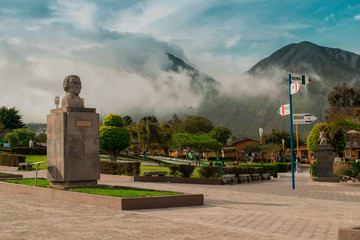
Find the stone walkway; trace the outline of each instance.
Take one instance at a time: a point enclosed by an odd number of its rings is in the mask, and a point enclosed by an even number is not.
[[[175,208],[131,211],[119,211],[86,205],[66,203],[57,201],[48,201],[23,195],[12,195],[0,193],[0,239],[325,239],[336,239],[339,227],[360,226],[360,185],[352,184],[320,183],[309,182],[309,173],[296,174],[296,189],[292,191],[290,174],[286,173],[281,178],[247,184],[217,186],[158,183],[126,182],[119,182],[116,176],[102,175],[100,183],[106,184],[195,193],[203,193],[205,197],[205,205],[200,207]],[[42,171],[39,176],[44,176],[46,172]],[[27,177],[34,173],[26,172]]]

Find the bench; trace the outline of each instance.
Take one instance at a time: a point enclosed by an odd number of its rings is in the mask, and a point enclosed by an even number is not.
[[[30,170],[32,169],[32,165],[34,164],[26,162],[22,162],[20,163],[19,164],[19,169],[23,169]]]
[[[152,176],[156,175],[160,177],[160,176],[164,176],[168,174],[168,172],[166,171],[155,171],[151,172],[143,172],[143,175],[146,176]]]
[[[250,174],[239,174],[239,182],[242,183],[242,182],[246,182],[250,183],[251,181],[251,179]]]
[[[238,178],[235,177],[235,174],[226,174],[222,176],[222,180],[224,184],[237,183],[238,183]]]
[[[264,173],[266,174],[262,174],[261,177],[262,180],[271,180],[270,174]]]
[[[253,181],[256,181],[261,180],[260,174],[251,174],[251,177]]]

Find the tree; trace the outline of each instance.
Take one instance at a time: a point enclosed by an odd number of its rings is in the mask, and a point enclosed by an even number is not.
[[[290,141],[290,134],[289,132],[277,129],[272,129],[272,132],[269,134],[265,134],[263,137],[264,144],[268,144],[270,143],[277,144],[281,144],[282,146],[282,139],[286,140],[285,141],[285,146],[289,148],[291,144]],[[299,145],[303,145],[304,143],[300,135],[299,138]],[[296,143],[296,137],[297,136],[293,135],[293,142]]]
[[[254,142],[247,144],[243,149],[245,152],[249,154],[255,152],[259,152],[260,150],[260,146],[259,142]]]
[[[125,125],[126,127],[131,123],[133,122],[132,118],[130,116],[126,115],[123,119],[124,119]]]
[[[330,122],[338,117],[348,117],[352,118],[355,107],[360,107],[360,88],[356,89],[353,87],[348,87],[347,83],[341,84],[343,85],[335,86],[332,92],[328,96],[328,101],[330,108],[325,110],[325,116],[326,120]]]
[[[140,121],[138,131],[138,139],[140,143],[144,145],[144,149],[146,143],[149,148],[152,143],[157,143],[159,139],[159,125],[155,116],[149,116],[147,117],[143,117]]]
[[[16,129],[11,132],[6,134],[4,140],[8,142],[9,142],[12,147],[27,147],[29,146],[29,142],[30,140],[34,140],[35,136],[35,133],[29,130],[22,128],[18,129]]]
[[[216,139],[219,142],[224,145],[226,145],[227,141],[231,135],[231,130],[226,127],[219,126],[212,129],[209,134],[210,134],[211,137]]]
[[[274,154],[275,161],[277,161],[278,158],[279,160],[280,154],[281,153],[283,149],[282,148],[282,144],[268,143],[263,146],[263,151],[265,152]]]
[[[131,142],[131,137],[130,132],[124,125],[124,120],[120,115],[110,114],[104,118],[103,122],[104,126],[100,127],[100,148],[108,153],[110,157],[111,161],[116,162],[116,158],[119,153],[126,148],[130,146]]]
[[[191,138],[191,134],[187,133],[179,133],[172,135],[171,143],[174,148],[179,149],[180,155],[182,151],[182,150],[190,147]]]
[[[325,122],[326,123],[321,123],[315,124],[315,125],[311,131],[307,139],[307,147],[311,152],[315,152],[316,148],[319,145],[320,141],[320,132],[325,132],[327,141],[334,148],[334,152],[341,154],[344,149],[345,149],[346,145],[346,137],[344,131],[340,130],[337,130],[332,133],[330,131],[330,127],[331,127],[329,123]]]
[[[190,116],[183,122],[185,132],[192,134],[203,133],[208,133],[214,128],[212,122],[204,117],[200,116]]]
[[[25,125],[22,120],[22,117],[19,113],[19,109],[18,111],[15,107],[11,108],[8,108],[4,106],[3,105],[0,109],[0,125],[3,125],[4,130],[3,131],[3,132],[10,131],[14,129],[24,128],[26,126]],[[1,131],[0,133],[1,135]]]
[[[169,150],[171,146],[171,142],[172,134],[171,125],[166,122],[162,122],[160,123],[159,134],[159,143],[160,147],[164,150],[166,156],[170,155],[169,154]]]
[[[170,120],[169,119],[168,123],[170,126],[173,134],[181,133],[185,132],[184,127],[182,120],[178,118],[176,114],[174,114]]]

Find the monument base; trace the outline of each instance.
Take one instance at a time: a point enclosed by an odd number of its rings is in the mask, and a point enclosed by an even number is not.
[[[69,188],[86,187],[88,188],[89,187],[91,188],[98,187],[98,185],[97,180],[90,180],[88,181],[52,181],[51,183],[51,187],[58,188],[63,188],[61,189]]]
[[[322,182],[339,182],[339,178],[337,177],[313,177],[312,179],[313,181]]]

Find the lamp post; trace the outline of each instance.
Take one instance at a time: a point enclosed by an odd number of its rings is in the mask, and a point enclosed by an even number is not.
[[[263,155],[262,142],[263,128],[259,128],[260,139],[261,151],[261,166],[263,166]]]
[[[286,162],[285,157],[285,139],[282,139],[283,149],[283,163],[285,163]]]
[[[54,104],[56,105],[56,109],[58,109],[60,103],[60,99],[59,96],[56,96],[54,99]]]

